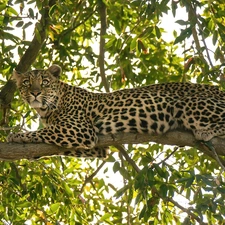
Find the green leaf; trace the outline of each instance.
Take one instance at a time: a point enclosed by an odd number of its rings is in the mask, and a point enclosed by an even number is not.
[[[119,162],[115,162],[113,166],[113,171],[115,174],[118,170],[119,172],[120,167],[120,163]]]
[[[36,186],[35,192],[41,196],[43,193],[43,187],[41,183],[38,183]]]
[[[107,49],[113,46],[115,46],[116,40],[116,38],[114,37],[112,37],[106,42],[105,47]]]
[[[148,179],[149,181],[153,181],[154,180],[154,176],[155,174],[151,168],[149,168],[147,172]]]
[[[6,9],[6,4],[2,3],[0,3],[0,12]]]
[[[144,39],[148,38],[152,36],[152,32],[155,27],[156,26],[153,27],[152,25],[151,27],[147,27],[142,33],[139,37],[139,38]]]
[[[105,213],[100,219],[100,221],[105,221],[111,217],[112,217],[113,214],[107,213]]]
[[[178,7],[177,6],[178,2],[174,1],[172,1],[172,13],[175,18],[176,14],[176,11]]]
[[[129,188],[129,187],[130,186],[126,185],[120,189],[116,192],[115,197],[118,198],[122,196]]]
[[[61,203],[53,203],[55,204],[51,204],[50,207],[51,212],[54,213],[58,210],[61,205]]]
[[[214,45],[216,45],[216,44],[218,40],[218,32],[216,30],[213,32],[213,36],[212,40]]]
[[[143,196],[141,192],[139,193],[138,193],[137,197],[135,199],[135,205],[139,204],[138,203],[142,202],[143,198]]]
[[[62,185],[64,189],[66,194],[71,197],[73,197],[73,193],[71,189],[67,184],[66,182],[63,182]]]
[[[19,21],[16,25],[16,27],[22,27],[24,23],[23,21]]]
[[[160,191],[159,189],[160,195],[164,198],[168,197],[167,196],[168,189],[167,185],[163,184],[160,186]]]
[[[195,177],[193,176],[188,179],[190,180],[187,180],[187,182],[185,186],[187,188],[188,188],[192,185],[193,181],[194,183]]]
[[[34,19],[34,12],[32,8],[30,8],[28,9],[29,15],[29,17],[33,19]]]
[[[4,38],[7,40],[14,41],[12,42],[18,43],[18,42],[20,39],[16,36],[10,33],[6,32],[4,34]]]
[[[154,164],[154,167],[159,175],[160,176],[164,178],[167,178],[168,176],[167,172],[162,169],[164,168],[161,168],[158,164]]]
[[[135,48],[136,50],[137,42],[137,37],[136,37],[132,39],[130,46],[130,51],[134,50]]]
[[[12,7],[8,7],[7,10],[7,11],[10,15],[14,14],[12,15],[18,15],[17,11]]]
[[[143,218],[146,213],[146,205],[144,205],[139,215],[139,219]]]
[[[8,46],[3,49],[5,53],[6,51],[6,53],[16,48],[16,46],[14,45],[10,45]]]
[[[35,35],[39,43],[41,43],[41,36],[39,31],[37,27],[35,29]]]
[[[217,187],[217,189],[220,193],[225,194],[225,188],[223,188]]]
[[[32,206],[32,203],[27,201],[25,202],[20,202],[16,204],[16,207],[21,208],[28,208]]]
[[[115,19],[114,22],[114,26],[118,35],[119,34],[121,33],[121,22],[117,19]]]
[[[25,23],[23,27],[23,29],[25,29],[34,24],[31,22],[27,22],[29,23]]]
[[[119,171],[120,173],[123,177],[124,178],[128,180],[130,179],[130,175],[126,169],[122,167],[120,167]]]
[[[159,26],[155,26],[155,32],[158,39],[161,37],[161,32],[159,28],[157,27]]]
[[[189,21],[179,20],[177,20],[176,23],[178,23],[180,25],[185,25],[185,26],[189,24]]]
[[[49,12],[49,16],[52,17],[53,17],[53,15],[55,11],[56,9],[57,11],[57,5],[55,4],[50,8]]]
[[[189,38],[192,33],[192,27],[191,26],[187,28],[184,30],[182,30],[181,34],[175,39],[174,44],[174,45],[181,42],[187,38]]]
[[[179,183],[183,183],[187,182],[190,178],[191,177],[184,177],[179,179],[175,182]]]

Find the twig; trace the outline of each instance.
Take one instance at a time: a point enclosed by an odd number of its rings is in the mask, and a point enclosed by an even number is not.
[[[206,142],[201,142],[201,140],[199,145],[201,146],[196,146],[207,155],[215,160],[220,163],[221,168],[224,168],[225,166],[225,160],[218,156],[218,152],[217,154],[218,148],[216,152],[216,150],[214,144],[211,143],[210,145],[211,147],[208,146]]]
[[[225,167],[222,162],[217,153],[215,149],[215,148],[210,141],[206,142],[203,142],[203,144],[205,144],[212,152],[214,157],[218,163],[221,167],[222,168],[222,172],[221,172],[222,174],[225,170]]]
[[[212,68],[213,70],[214,66],[210,57],[208,48],[207,47],[205,40],[203,36],[203,34],[201,34],[202,36],[202,41],[205,47],[206,52],[208,60],[209,60],[210,65]],[[201,26],[199,22],[200,21],[197,21],[199,28]]]
[[[138,174],[140,171],[139,167],[137,166],[135,162],[131,159],[122,145],[114,145],[120,152],[125,158],[128,162],[134,169]]]
[[[198,18],[197,14],[195,13],[197,12],[194,12],[195,14],[198,26],[201,31],[202,41],[204,45],[206,51],[207,57],[209,61],[211,67],[214,68],[212,61],[210,57],[208,49],[206,44],[205,39],[203,35],[203,31],[202,26],[199,21]]]
[[[202,26],[199,21],[198,19],[198,15],[197,15],[195,10],[191,4],[191,11],[192,11],[191,15],[194,15],[194,18],[196,18],[196,22],[198,26],[201,31],[202,41],[204,45],[206,51],[207,57],[209,61],[211,68],[214,68],[212,61],[210,57],[208,49],[203,35],[203,31]],[[197,37],[197,33],[195,28],[194,28],[195,30],[193,34],[194,39],[196,44],[196,49],[197,47],[198,51],[202,48],[200,48],[199,40],[197,40],[196,35]],[[204,59],[203,55],[202,56]],[[202,55],[202,52],[201,53]]]
[[[159,165],[163,163],[173,155],[178,149],[178,147],[175,147],[173,151],[166,157],[161,161],[157,164]]]
[[[190,4],[189,16],[189,20],[190,20],[192,25],[193,25],[192,29],[192,33],[193,37],[196,47],[197,51],[198,51],[199,57],[203,63],[207,65],[207,62],[204,57],[202,52],[200,43],[196,29],[195,24],[197,23],[196,12],[192,4]],[[206,74],[206,71],[204,66],[200,68],[202,68],[202,73],[205,74]]]
[[[83,192],[86,185],[88,183],[92,182],[92,180],[97,174],[105,164],[107,161],[103,161],[100,165],[90,176],[86,177],[84,182],[80,190],[80,194],[81,193]]]

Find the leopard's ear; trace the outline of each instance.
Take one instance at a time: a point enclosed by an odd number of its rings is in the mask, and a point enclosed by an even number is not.
[[[14,80],[22,76],[20,75],[23,74],[15,70],[13,70],[12,79],[14,79]]]
[[[13,73],[11,79],[17,82],[15,83],[18,85],[22,79],[23,78],[22,73],[19,72],[15,70],[13,70]]]
[[[55,64],[54,64],[48,68],[48,70],[51,74],[57,78],[59,78],[62,70],[61,67]]]

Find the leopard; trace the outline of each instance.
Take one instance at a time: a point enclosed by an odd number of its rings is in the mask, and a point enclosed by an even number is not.
[[[147,133],[150,135],[162,135],[171,130],[181,129],[180,128],[191,131],[197,140],[204,141],[208,141],[215,137],[224,137],[225,133],[225,92],[221,91],[219,87],[215,85],[177,82],[153,84],[145,86],[119,90],[107,93],[101,92],[92,92],[78,86],[74,86],[60,80],[62,70],[59,65],[54,64],[46,69],[36,69],[23,73],[14,70],[12,78],[16,83],[18,89],[23,100],[31,106],[39,115],[44,127],[35,131],[12,133],[7,137],[8,142],[27,143],[41,143],[54,144],[69,150],[59,154],[69,155],[80,157],[103,158],[107,157],[108,152],[108,148],[98,148],[97,145],[99,135],[112,135],[120,133]]]

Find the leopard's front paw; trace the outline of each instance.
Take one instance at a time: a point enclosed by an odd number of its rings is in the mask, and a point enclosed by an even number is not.
[[[23,133],[13,133],[9,134],[7,138],[7,142],[15,142],[20,143],[27,142],[26,138],[24,137]]]

